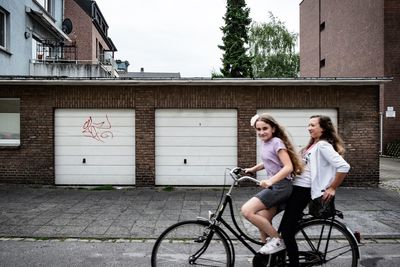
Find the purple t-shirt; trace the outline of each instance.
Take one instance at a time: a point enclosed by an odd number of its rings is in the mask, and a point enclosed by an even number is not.
[[[279,172],[283,165],[278,156],[278,152],[282,149],[286,149],[286,147],[281,139],[277,137],[274,137],[262,144],[261,158],[263,162],[266,173],[268,178],[273,176],[274,175],[278,172]]]

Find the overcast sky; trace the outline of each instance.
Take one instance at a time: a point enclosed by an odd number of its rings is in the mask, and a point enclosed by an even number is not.
[[[118,50],[115,54],[115,59],[127,60],[130,64],[128,71],[136,72],[143,68],[147,72],[180,72],[182,77],[210,77],[212,70],[220,72],[222,52],[217,46],[222,43],[222,32],[219,28],[224,25],[223,17],[226,11],[226,0],[96,0],[96,1],[109,26],[108,36],[112,39]],[[255,22],[268,22],[268,10],[281,20],[286,23],[287,28],[293,32],[299,33],[299,4],[302,0],[246,0],[246,4],[250,9],[250,17]]]

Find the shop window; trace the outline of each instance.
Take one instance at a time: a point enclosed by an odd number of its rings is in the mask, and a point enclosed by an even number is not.
[[[16,98],[0,98],[0,146],[20,146],[20,100]]]

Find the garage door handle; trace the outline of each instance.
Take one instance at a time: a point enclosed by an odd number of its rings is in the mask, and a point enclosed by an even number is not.
[[[84,164],[86,163],[86,159],[84,157],[82,160],[83,165]]]
[[[184,159],[184,164],[187,164],[187,159]]]

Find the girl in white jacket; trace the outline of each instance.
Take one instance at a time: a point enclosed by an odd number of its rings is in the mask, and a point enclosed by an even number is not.
[[[342,183],[350,168],[350,166],[342,157],[345,151],[343,142],[332,123],[331,119],[327,116],[317,115],[311,117],[309,121],[308,129],[310,136],[310,142],[301,152],[305,168],[301,175],[295,177],[293,184],[293,190],[288,202],[281,222],[280,229],[286,247],[290,262],[290,266],[299,266],[298,255],[298,248],[294,237],[297,223],[301,218],[304,210],[310,200],[322,196],[324,201],[329,201],[335,196],[337,187]]]

